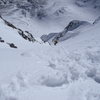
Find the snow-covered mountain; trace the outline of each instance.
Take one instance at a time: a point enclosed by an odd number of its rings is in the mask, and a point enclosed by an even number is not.
[[[51,3],[51,0],[46,1],[44,0],[0,0],[0,59],[0,100],[100,100],[100,33],[100,17],[99,0],[53,0]]]
[[[96,8],[94,9],[99,9],[100,11],[100,0],[76,0],[76,4],[78,4],[80,6],[88,6]]]

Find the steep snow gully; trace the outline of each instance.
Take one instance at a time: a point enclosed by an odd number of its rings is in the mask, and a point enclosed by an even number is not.
[[[26,0],[21,1],[17,0],[13,0],[13,2],[8,2],[5,0],[1,0],[0,5],[2,5],[0,9],[0,14],[3,16],[0,16],[0,100],[100,100],[100,25],[99,4],[99,0],[55,0],[51,3],[49,0],[47,5],[42,2],[43,4],[42,8],[37,4],[38,9],[34,7],[35,15],[31,17],[28,11],[31,13],[32,7],[37,0],[27,0],[32,3],[27,4]],[[43,15],[40,19],[36,17],[37,13]],[[7,9],[11,10],[7,13],[5,12],[9,10]],[[37,12],[39,11],[43,11],[43,13]],[[24,15],[23,16],[22,11],[24,11]],[[44,17],[44,11],[46,13]],[[13,4],[14,1],[14,6]]]

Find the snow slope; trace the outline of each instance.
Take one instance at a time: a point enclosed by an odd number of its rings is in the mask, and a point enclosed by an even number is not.
[[[99,15],[98,14],[94,14],[93,15],[94,11],[93,12],[87,9],[88,10],[84,9],[75,6],[72,1],[68,0],[66,5],[65,6],[63,1],[61,5],[61,6],[65,7],[66,6],[69,12],[66,12],[65,14],[58,16],[56,16],[53,14],[45,20],[45,19],[41,21],[34,18],[32,19],[28,17],[29,18],[21,17],[17,13],[13,15],[9,16],[3,16],[6,20],[11,22],[12,23],[18,28],[22,29],[25,33],[25,31],[29,31],[33,35],[36,40],[35,42],[31,42],[26,40],[19,35],[17,30],[13,28],[6,25],[2,19],[0,19],[0,36],[4,42],[0,42],[0,100],[100,100],[100,33],[99,35],[100,29],[100,23],[99,21],[94,24],[92,24],[94,21]],[[77,35],[64,39],[63,40],[58,42],[57,46],[51,45],[50,46],[48,42],[45,43],[39,38],[43,35],[56,32],[61,32],[68,24],[71,20],[78,20],[85,21],[90,23],[92,23],[87,26],[85,25],[73,31],[70,31],[68,35],[72,33],[72,35],[77,33]],[[13,43],[19,48],[12,48],[6,43]],[[60,3],[58,3],[58,5],[52,10],[53,12],[55,8],[59,7]],[[86,11],[86,13],[85,14],[81,11]],[[75,7],[76,9],[73,8]]]

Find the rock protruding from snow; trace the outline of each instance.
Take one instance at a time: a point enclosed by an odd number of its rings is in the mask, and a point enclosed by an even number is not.
[[[17,48],[17,46],[15,44],[11,43],[6,43],[12,48]]]
[[[5,42],[0,36],[0,42],[4,43]]]
[[[49,35],[43,35],[43,36],[41,36],[41,38],[44,42],[53,42],[54,45],[56,45],[60,41],[61,38],[61,41],[63,41],[63,39],[62,38],[64,38],[65,41],[67,39],[71,37],[76,36],[78,34],[78,32],[76,33],[76,32],[73,32],[74,30],[78,30],[80,26],[81,27],[81,26],[86,26],[86,25],[89,25],[89,23],[85,21],[73,20],[67,25],[67,27],[64,28],[64,30],[62,32],[59,32],[59,33],[51,33]],[[65,38],[66,38],[66,39]]]
[[[89,23],[85,21],[73,20],[68,24],[67,28],[66,26],[64,30],[68,31],[72,31],[82,25],[87,23]]]
[[[48,35],[42,35],[41,38],[43,41],[43,42],[47,42],[58,33],[51,33]]]
[[[26,40],[30,41],[31,42],[35,42],[36,41],[32,34],[31,33],[27,31],[23,31],[22,29],[18,28],[14,25],[6,20],[1,16],[0,17],[4,22],[6,25],[14,29],[18,32],[20,36]]]
[[[23,31],[20,29],[18,29],[18,32],[20,36],[26,40],[30,41],[31,42],[35,42],[36,41],[32,34],[27,31]]]

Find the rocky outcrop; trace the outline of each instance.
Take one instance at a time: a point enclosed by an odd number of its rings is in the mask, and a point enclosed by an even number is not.
[[[17,48],[17,46],[13,43],[6,43],[12,48]]]
[[[56,33],[50,33],[49,35],[45,35],[41,36],[41,39],[45,42],[49,42],[49,41],[53,43],[55,46],[59,41],[60,39],[66,36],[66,39],[70,38],[77,35],[75,34],[77,33],[69,33],[72,31],[77,30],[82,26],[89,24],[88,22],[84,21],[76,20],[72,20],[64,29],[62,32]]]
[[[0,43],[4,43],[9,45],[11,48],[19,48],[13,43],[8,43],[1,38],[3,37],[0,37]]]
[[[0,36],[0,42],[3,43],[5,42]]]
[[[17,27],[8,21],[6,20],[1,16],[0,17],[1,19],[4,23],[6,25],[10,28],[14,29],[23,39],[29,41],[29,42],[33,42],[33,44],[36,40],[31,33],[27,31],[23,31],[23,30]],[[9,43],[8,41],[2,39],[2,37],[0,37],[0,43],[4,43],[8,45],[9,45],[10,48],[19,48],[14,44],[16,43],[11,42],[13,43]]]
[[[36,40],[33,36],[32,34],[27,31],[24,31],[20,29],[18,29],[18,32],[20,36],[26,40],[30,41],[31,42],[35,42]]]
[[[22,29],[18,28],[14,25],[6,20],[1,16],[0,17],[4,22],[6,25],[16,30],[18,33],[22,38],[31,42],[35,42],[36,41],[32,34],[31,33],[27,31],[23,31]]]

